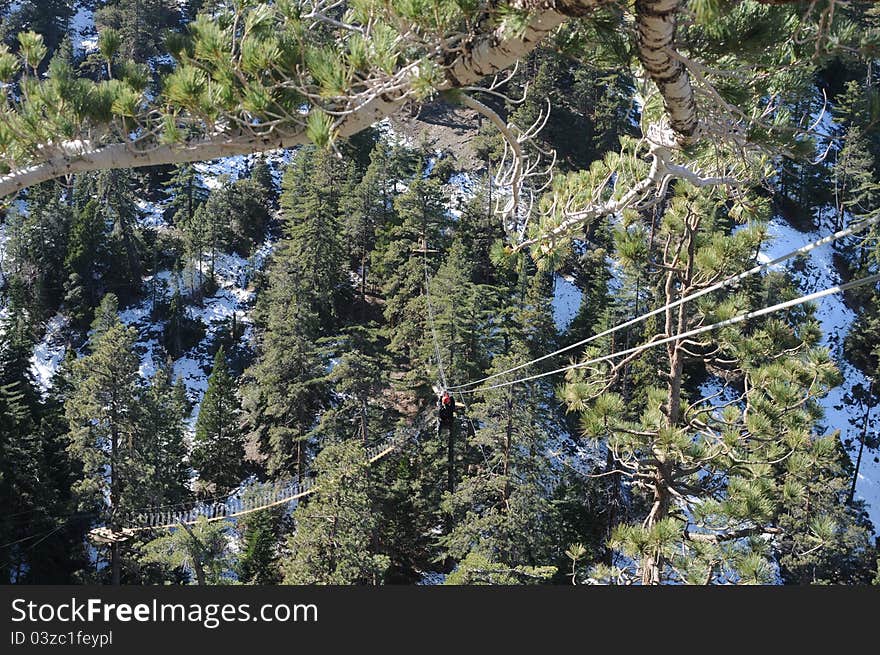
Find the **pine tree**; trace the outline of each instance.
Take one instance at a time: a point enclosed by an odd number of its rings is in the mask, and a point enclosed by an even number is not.
[[[183,164],[176,167],[171,178],[163,183],[168,200],[167,212],[172,212],[172,220],[175,225],[184,226],[191,224],[197,209],[208,197],[210,192],[193,164]]]
[[[370,163],[363,177],[340,201],[340,210],[343,217],[346,240],[350,251],[352,269],[358,272],[360,285],[361,302],[365,304],[367,291],[371,283],[370,267],[370,254],[376,245],[377,233],[393,219],[394,214],[393,197],[395,182],[394,164],[390,147],[381,139],[375,145],[370,154]]]
[[[71,221],[71,208],[60,201],[57,184],[41,185],[29,191],[28,213],[10,212],[6,228],[10,238],[6,246],[12,285],[16,285],[24,295],[23,307],[37,320],[44,320],[57,309],[62,297],[62,290],[65,279],[63,263],[67,249],[67,237]]]
[[[488,179],[479,183],[474,190],[473,194],[461,209],[461,215],[456,226],[456,237],[466,244],[474,267],[473,281],[482,284],[490,284],[500,281],[495,278],[503,273],[492,264],[492,251],[504,238],[503,224],[495,213],[494,200],[492,196],[492,182]]]
[[[348,172],[329,152],[307,147],[300,151],[285,173],[282,182],[281,206],[285,229],[285,239],[279,249],[278,260],[299,280],[302,300],[310,303],[310,309],[320,318],[320,324],[328,329],[337,324],[351,296],[351,282],[349,276],[339,214],[339,204]]]
[[[222,346],[216,353],[212,372],[208,380],[208,386],[201,404],[195,428],[192,456],[192,464],[197,469],[203,490],[213,493],[229,491],[239,485],[245,476],[244,441],[241,426],[241,406],[236,391],[236,383],[229,371],[224,350]]]
[[[619,388],[622,363],[607,363],[573,372],[562,394],[570,408],[580,411],[583,433],[611,450],[613,469],[641,481],[629,517],[613,529],[609,545],[624,557],[594,569],[598,579],[629,579],[634,575],[644,583],[771,582],[775,557],[790,557],[789,570],[808,553],[791,544],[798,541],[833,550],[848,528],[830,530],[829,507],[810,501],[807,483],[812,473],[830,464],[837,436],[812,433],[820,412],[815,399],[837,383],[837,373],[826,351],[816,346],[819,331],[808,307],[740,329],[730,328],[702,341],[680,341],[627,358],[648,372],[661,371],[666,385],[643,384],[625,402]],[[722,203],[709,194],[680,185],[665,212],[657,233],[655,261],[662,273],[653,293],[664,304],[711,284],[735,261],[737,270],[745,267],[764,231],[759,221],[730,235],[730,219]],[[687,305],[668,310],[659,325],[647,323],[645,335],[682,333],[700,321],[713,323],[757,302],[767,305],[798,295],[781,274],[770,274],[763,280],[754,280],[738,295],[689,309]],[[720,392],[702,393],[691,376],[715,375]],[[617,239],[623,245],[648,232],[620,230]],[[627,275],[635,274],[631,261],[623,260]],[[761,534],[780,535],[772,542],[758,538]],[[585,357],[600,352],[590,348]]]
[[[89,339],[91,348],[93,352],[97,347],[97,345],[108,331],[119,323],[118,313],[119,309],[118,298],[112,293],[108,293],[102,299],[99,305],[95,310],[95,315],[90,327],[90,332]]]
[[[45,513],[32,519],[28,527],[34,532],[42,531],[43,523],[47,529],[61,528],[49,538],[29,548],[33,562],[40,564],[29,567],[27,581],[37,584],[71,584],[77,581],[77,572],[84,568],[88,560],[85,550],[85,533],[88,527],[88,517],[70,518],[76,511],[76,498],[72,488],[80,476],[79,467],[68,451],[70,426],[65,415],[65,404],[72,391],[72,376],[76,359],[73,349],[67,349],[64,359],[53,377],[41,412],[39,430],[42,443],[41,471],[40,476],[42,494],[41,507]]]
[[[97,276],[102,272],[104,259],[102,249],[105,230],[104,224],[99,215],[97,201],[91,200],[82,207],[75,207],[67,249],[64,261],[64,269],[68,276],[65,285],[65,295],[64,302],[72,324],[83,331],[90,321],[91,309],[98,300]]]
[[[155,373],[141,396],[140,417],[140,455],[147,473],[150,491],[146,488],[141,488],[141,495],[152,499],[149,504],[157,505],[183,502],[190,497],[189,482],[190,476],[185,439],[184,421],[188,408],[183,404],[179,391],[180,387],[172,384],[169,372],[160,368]]]
[[[270,212],[274,212],[278,207],[278,190],[275,178],[274,168],[266,156],[258,157],[250,172],[249,179],[256,187],[262,197],[264,198]]]
[[[398,218],[382,232],[375,254],[374,268],[382,280],[382,292],[385,299],[384,315],[387,322],[390,340],[390,350],[413,369],[424,369],[425,364],[421,345],[428,334],[428,314],[425,296],[425,257],[428,257],[429,276],[435,272],[436,262],[426,250],[442,252],[449,246],[442,230],[449,223],[441,187],[436,179],[417,176],[406,191],[394,200]]]
[[[839,439],[832,439],[824,445],[828,452],[822,454],[810,469],[802,471],[798,481],[804,486],[799,490],[810,502],[791,503],[791,509],[783,515],[781,526],[793,541],[779,559],[782,579],[788,584],[828,584],[863,585],[871,583],[872,565],[877,553],[872,530],[862,502],[855,503],[849,497],[853,465]],[[804,525],[809,525],[809,530],[804,530]]]
[[[834,169],[834,186],[836,217],[835,230],[842,229],[846,212],[856,220],[869,218],[875,215],[880,201],[880,184],[873,169],[874,161],[868,150],[867,142],[858,126],[850,126],[845,133],[843,143],[837,158],[837,163]]]
[[[554,523],[558,520],[547,491],[553,487],[553,476],[547,456],[548,444],[554,434],[563,428],[552,412],[554,392],[543,380],[486,391],[472,399],[468,407],[470,431],[467,446],[469,467],[453,493],[444,498],[443,507],[453,520],[452,530],[440,540],[447,553],[458,562],[458,571],[449,583],[531,583],[551,577],[556,573],[555,558],[549,538]],[[496,356],[488,373],[500,372],[530,359],[535,351],[545,352],[552,347],[555,330],[547,328],[553,320],[541,276],[535,276],[528,295],[508,319],[495,327],[501,335],[503,355]]]
[[[485,369],[488,363],[487,359],[498,298],[501,288],[486,284],[479,284],[474,281],[478,276],[475,255],[464,238],[456,237],[444,262],[430,279],[430,296],[424,299],[431,304],[430,310],[433,315],[433,332],[429,323],[427,333],[422,337],[423,358],[431,363],[430,367],[435,379],[439,379],[439,371],[434,370],[437,366],[434,338],[435,332],[437,339],[436,345],[447,378],[454,381],[472,379]]]
[[[326,379],[332,385],[335,398],[334,406],[323,414],[317,431],[324,440],[340,440],[357,437],[367,448],[389,430],[392,413],[383,401],[381,391],[388,386],[388,359],[382,351],[382,345],[376,324],[349,327],[338,337],[329,338],[333,341],[333,366]]]
[[[146,544],[141,559],[142,564],[156,564],[171,571],[182,571],[189,581],[201,585],[220,585],[232,583],[235,558],[232,552],[230,530],[229,525],[224,522],[210,522],[202,519],[192,526],[186,525],[167,534],[160,536]]]
[[[30,360],[34,345],[34,341],[31,329],[26,316],[21,313],[10,313],[9,315],[0,317],[0,362],[3,366],[0,370],[0,385],[15,385],[29,411],[35,410],[39,402],[39,397],[31,370]]]
[[[242,518],[239,525],[243,545],[236,568],[238,580],[246,584],[264,585],[280,583],[282,579],[279,560],[280,555],[278,546],[281,539],[281,531],[283,526],[282,515],[283,510],[273,509],[253,513]]]
[[[282,206],[286,223],[285,238],[274,255],[268,273],[270,283],[257,304],[258,341],[257,360],[246,372],[242,394],[250,442],[258,446],[262,461],[271,475],[304,473],[309,453],[309,443],[320,416],[330,401],[323,356],[315,340],[330,333],[342,310],[342,299],[350,297],[350,285],[337,224],[336,205],[340,193],[335,165],[325,154],[304,149],[285,172],[282,184]]]
[[[178,357],[184,352],[184,336],[186,320],[186,316],[182,297],[178,288],[173,293],[169,303],[168,318],[163,334],[165,349],[171,357]]]
[[[193,214],[183,225],[184,254],[190,282],[190,292],[197,300],[201,300],[204,288],[213,282],[214,266],[214,260],[218,243],[214,226],[202,203],[198,206]],[[205,259],[206,251],[209,253],[207,262],[210,267],[206,270],[206,263]]]
[[[576,257],[572,257],[571,272],[575,285],[581,293],[581,302],[577,313],[570,323],[561,339],[564,342],[575,342],[602,331],[599,326],[612,306],[626,299],[611,293],[610,285],[612,278],[606,259],[611,245],[611,235],[607,224],[592,225],[588,233],[583,253]],[[635,301],[627,311],[632,311],[634,316],[640,314],[638,300],[640,289],[636,287],[633,294]],[[643,277],[636,275],[636,283],[641,286]]]
[[[49,56],[59,47],[67,32],[70,22],[75,10],[75,4],[73,0],[23,0],[9,16],[4,16],[4,21],[0,33],[4,40],[10,39],[20,32],[26,30],[32,30],[43,37]]]
[[[139,493],[145,474],[139,454],[138,404],[139,400],[139,362],[133,350],[138,336],[134,329],[125,326],[117,319],[96,331],[91,341],[91,353],[77,361],[74,370],[73,389],[65,406],[70,428],[69,454],[82,466],[82,478],[73,487],[81,511],[97,511],[110,528],[119,528],[118,522],[124,510],[141,507]],[[111,546],[111,579],[113,584],[119,584],[122,576],[122,563],[119,543]]]
[[[157,53],[161,43],[161,36],[166,29],[177,27],[181,16],[176,4],[168,0],[116,0],[106,4],[95,13],[95,23],[100,28],[113,28],[118,32],[120,40],[119,54],[127,59],[143,61]]]
[[[206,202],[197,211],[202,214],[201,221],[196,221],[195,226],[207,225],[207,245],[211,251],[211,273],[214,269],[214,262],[218,251],[231,250],[243,256],[250,255],[254,247],[264,238],[269,218],[269,201],[267,193],[261,185],[250,179],[240,179],[225,185],[211,193]]]
[[[366,471],[368,465],[364,449],[356,439],[327,445],[315,459],[317,494],[306,503],[300,504],[294,513],[295,532],[288,541],[290,554],[282,563],[285,584],[380,584],[388,562],[388,557],[369,551],[375,523],[368,490]]]
[[[326,368],[315,341],[318,330],[318,317],[310,312],[308,302],[304,303],[297,291],[298,283],[296,278],[285,277],[274,265],[270,271],[273,281],[261,310],[264,326],[260,333],[257,361],[246,371],[242,395],[249,441],[258,446],[263,461],[270,475],[304,474],[309,452],[308,443],[317,419],[329,403],[329,395],[325,379]]]
[[[137,220],[139,212],[135,195],[135,180],[132,173],[118,170],[103,171],[92,177],[88,177],[78,193],[91,194],[98,200],[97,213],[100,218],[109,228],[107,239],[107,269],[104,274],[105,287],[126,301],[140,290],[141,283],[143,243]]]
[[[89,353],[74,362],[69,391],[65,393],[65,410],[68,427],[68,452],[80,474],[72,487],[78,511],[96,514],[98,524],[117,530],[122,527],[127,513],[142,508],[179,502],[188,496],[188,469],[184,460],[183,413],[179,395],[161,372],[145,390],[139,372],[140,362],[134,350],[138,335],[135,330],[122,324],[116,313],[115,297],[108,295],[97,313],[89,343]],[[123,581],[156,582],[156,572],[142,568],[138,555],[139,538],[122,545],[116,541],[110,547],[110,568],[85,573],[85,580],[96,582],[108,574],[113,585]]]
[[[28,536],[32,524],[45,525],[43,517],[39,516],[43,487],[40,481],[41,441],[37,429],[37,393],[27,365],[27,352],[17,340],[15,330],[7,331],[11,325],[7,318],[0,327],[0,498],[8,509],[0,519],[0,538],[4,544],[10,544],[11,549],[4,552],[4,569],[0,573],[5,583],[19,582],[25,570],[32,564],[24,545],[17,548],[17,541]]]

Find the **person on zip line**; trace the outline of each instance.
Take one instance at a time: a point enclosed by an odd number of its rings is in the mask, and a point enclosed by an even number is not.
[[[448,390],[444,390],[438,398],[437,404],[438,418],[438,426],[437,430],[438,434],[444,428],[451,430],[454,422],[455,403],[454,399]]]

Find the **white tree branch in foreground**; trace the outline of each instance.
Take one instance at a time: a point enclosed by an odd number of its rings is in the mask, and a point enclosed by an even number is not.
[[[612,198],[603,202],[598,202],[577,209],[565,207],[560,212],[566,217],[557,225],[545,233],[533,238],[525,240],[515,246],[515,252],[540,243],[544,250],[552,250],[556,241],[567,236],[584,224],[600,217],[615,214],[629,208],[642,209],[647,208],[642,203],[652,194],[656,201],[663,197],[670,182],[674,179],[682,179],[697,187],[722,186],[737,186],[745,182],[737,178],[722,176],[704,176],[686,166],[672,163],[672,147],[667,143],[651,142],[649,153],[652,159],[650,170],[644,178],[628,188],[626,192],[617,199]],[[604,191],[612,181],[608,180],[606,186],[596,190],[596,195]],[[660,132],[663,130],[651,130],[648,132]]]
[[[131,168],[209,160],[229,156],[254,153],[304,144],[308,140],[302,127],[287,128],[276,127],[265,134],[259,135],[239,129],[220,132],[179,144],[131,143],[93,144],[83,141],[73,141],[62,145],[47,159],[0,176],[0,197],[10,195],[30,186],[67,175],[111,168]],[[554,9],[536,12],[520,35],[510,36],[500,27],[479,37],[451,62],[441,64],[446,74],[446,81],[437,87],[439,91],[475,84],[484,77],[507,68],[528,54],[548,35],[567,19]],[[405,85],[401,90],[375,96],[338,120],[335,131],[339,137],[348,137],[400,111],[410,99],[410,89]],[[579,0],[578,7],[596,7],[596,0]]]
[[[494,184],[510,195],[499,197],[494,208],[495,213],[505,219],[523,214],[528,219],[535,194],[542,192],[552,181],[553,168],[556,160],[556,151],[546,152],[534,143],[534,139],[543,128],[550,114],[549,99],[546,111],[542,111],[531,126],[524,131],[512,123],[507,123],[490,107],[466,94],[461,94],[462,104],[489,119],[502,136],[505,146],[504,154],[494,177]],[[522,207],[520,203],[522,194],[527,189],[531,200],[527,208]],[[527,182],[536,178],[543,178],[543,183],[534,188],[525,189]],[[493,90],[468,87],[476,91],[491,91]],[[543,158],[549,160],[548,164],[541,168]]]

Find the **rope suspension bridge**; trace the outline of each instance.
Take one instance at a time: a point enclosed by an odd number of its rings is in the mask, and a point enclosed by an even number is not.
[[[253,513],[296,502],[319,491],[319,486],[309,477],[290,481],[258,482],[240,487],[221,500],[200,502],[188,507],[175,506],[147,508],[123,513],[115,523],[126,526],[115,530],[105,526],[95,528],[88,533],[95,542],[108,543],[125,541],[139,532],[154,530],[172,529],[199,523],[234,519]],[[366,461],[369,466],[383,459],[402,446],[411,436],[399,431],[387,440],[366,449]]]
[[[548,371],[491,384],[486,384],[574,349],[584,346],[674,308],[719,290],[736,287],[742,280],[769,270],[775,266],[843,238],[855,235],[880,222],[880,213],[869,218],[765,262],[601,332],[552,352],[487,376],[459,385],[450,385],[443,364],[430,295],[430,278],[425,246],[422,250],[425,279],[425,297],[434,350],[442,391],[449,391],[459,396],[466,408],[465,395],[516,385],[640,352],[662,345],[726,327],[869,284],[880,282],[880,274],[869,275],[770,306],[739,314],[727,319],[678,334],[669,335],[622,351],[609,353]],[[124,514],[113,523],[126,526],[115,530],[108,527],[95,528],[89,533],[95,541],[106,543],[123,541],[142,531],[170,529],[197,524],[200,520],[209,522],[233,519],[267,509],[295,502],[318,491],[318,486],[309,478],[284,482],[256,483],[242,487],[220,501],[199,503],[190,507],[149,508]],[[387,440],[367,449],[368,464],[373,464],[398,449],[410,438],[399,431]],[[426,428],[424,424],[409,427],[417,434]]]

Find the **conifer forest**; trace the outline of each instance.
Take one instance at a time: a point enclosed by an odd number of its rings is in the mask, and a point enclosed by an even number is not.
[[[880,3],[851,0],[0,0],[0,584],[147,585],[880,585],[880,114]]]

